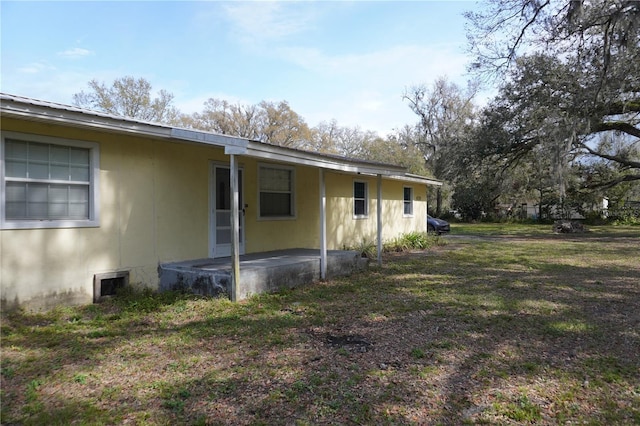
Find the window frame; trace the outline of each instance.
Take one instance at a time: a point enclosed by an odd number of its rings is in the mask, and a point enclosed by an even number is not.
[[[0,194],[0,229],[44,229],[67,228],[100,227],[99,203],[99,166],[100,162],[99,143],[93,142],[8,131],[2,131],[0,139],[0,186],[2,190]],[[7,182],[31,182],[71,184],[77,184],[72,181],[68,183],[49,178],[45,179],[12,178],[6,176],[5,152],[7,139],[11,140],[58,146],[80,148],[89,150],[89,179],[88,183],[89,195],[88,204],[89,214],[87,219],[6,219],[6,190]]]
[[[369,186],[367,181],[363,180],[354,180],[352,185],[353,205],[353,211],[352,209],[354,219],[365,219],[369,217]],[[364,184],[364,198],[356,198],[356,184]],[[364,201],[364,214],[357,214],[356,209],[356,201]]]
[[[412,186],[403,186],[403,217],[414,217],[414,190]],[[406,192],[407,188],[410,192],[410,198],[408,201],[406,197]],[[410,213],[407,213],[406,210],[407,205],[411,206],[410,207]]]
[[[272,220],[294,220],[297,218],[296,205],[296,168],[292,166],[270,163],[258,163],[257,199],[258,208],[257,209],[257,219],[261,221]],[[261,191],[261,184],[263,176],[263,170],[264,168],[283,170],[290,172],[290,195],[290,215],[268,216],[262,215],[261,196],[262,192],[273,192],[271,191]]]

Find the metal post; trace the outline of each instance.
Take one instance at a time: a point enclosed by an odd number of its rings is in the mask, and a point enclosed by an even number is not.
[[[382,264],[382,175],[378,174],[377,177],[377,262],[380,267]]]
[[[239,196],[237,160],[234,154],[230,154],[230,173],[231,205],[231,260],[232,264],[231,279],[231,301],[237,301],[239,297],[240,277],[239,244]]]
[[[319,170],[319,183],[320,227],[320,276],[321,280],[326,280],[327,262],[327,253],[326,230],[326,189],[325,182],[324,171],[321,167]]]

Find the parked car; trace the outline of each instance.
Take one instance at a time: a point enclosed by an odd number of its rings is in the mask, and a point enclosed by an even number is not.
[[[434,233],[437,235],[450,232],[450,224],[446,221],[441,219],[435,218],[427,214],[427,229],[428,233]]]

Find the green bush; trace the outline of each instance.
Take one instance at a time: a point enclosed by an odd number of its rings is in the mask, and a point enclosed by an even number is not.
[[[612,209],[609,212],[609,218],[610,222],[614,225],[632,225],[630,226],[640,225],[640,209],[638,209],[627,207],[622,207],[624,208]]]
[[[600,212],[592,211],[590,212],[586,212],[584,216],[585,216],[584,223],[590,225],[603,225],[607,223],[606,217],[605,219]]]
[[[401,237],[397,237],[388,241],[383,244],[383,252],[401,252],[409,250],[405,240]]]
[[[383,246],[383,250],[386,252],[402,252],[410,250],[422,250],[427,249],[433,246],[446,244],[440,236],[426,234],[428,233],[410,232],[412,233],[403,234],[387,242]]]
[[[425,233],[412,232],[412,233],[405,234],[401,237],[407,242],[407,246],[413,249],[426,249],[431,245],[427,234]]]
[[[363,238],[360,244],[356,246],[351,248],[351,250],[354,250],[360,253],[363,258],[373,259],[377,257],[377,246],[375,242],[367,240]]]
[[[440,236],[417,232],[411,232],[399,236],[383,243],[382,252],[404,252],[410,250],[422,250],[439,245],[444,245],[445,241]],[[377,257],[377,246],[375,242],[363,239],[360,244],[353,246],[344,246],[345,249],[352,250],[359,252],[362,257],[373,259]]]

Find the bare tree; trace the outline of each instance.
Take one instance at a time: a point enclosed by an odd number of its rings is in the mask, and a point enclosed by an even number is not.
[[[210,98],[205,102],[203,112],[192,114],[193,122],[193,126],[199,129],[240,137],[257,140],[261,133],[262,118],[263,112],[258,106],[252,105],[232,104],[224,100]]]
[[[458,158],[462,151],[460,145],[466,142],[468,133],[475,120],[476,111],[473,101],[476,93],[477,85],[471,84],[465,91],[445,78],[441,77],[435,81],[431,88],[422,85],[413,87],[405,91],[403,99],[407,101],[413,112],[420,118],[415,128],[413,143],[420,149],[428,167],[436,178],[453,181],[458,173],[455,165],[459,163]],[[442,206],[442,194],[439,186],[436,201],[436,214],[440,214]]]
[[[156,98],[151,97],[151,84],[143,78],[138,79],[128,76],[116,79],[110,87],[93,79],[88,83],[90,91],[82,91],[73,95],[73,103],[77,106],[103,112],[114,115],[128,117],[145,121],[169,124],[177,122],[180,113],[172,104],[174,95],[164,90],[160,90]]]
[[[282,101],[278,103],[262,101],[259,105],[263,112],[261,129],[260,140],[266,143],[277,145],[297,148],[303,146],[304,142],[311,139],[311,132],[308,126],[302,117],[292,110],[286,101]]]

